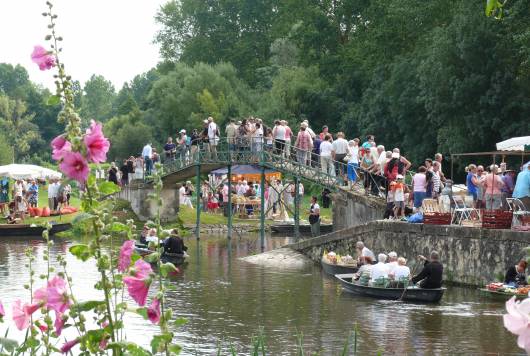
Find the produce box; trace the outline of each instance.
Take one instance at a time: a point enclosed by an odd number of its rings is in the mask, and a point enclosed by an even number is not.
[[[430,213],[424,213],[423,218],[423,222],[424,224],[433,225],[450,225],[452,217],[450,213],[432,212],[428,212]]]
[[[482,227],[489,229],[510,229],[513,217],[512,211],[494,210],[483,210],[482,215]]]

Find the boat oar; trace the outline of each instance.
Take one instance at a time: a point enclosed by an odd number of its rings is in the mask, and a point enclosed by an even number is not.
[[[418,263],[414,266],[413,270],[409,276],[409,278],[412,278],[416,273],[416,271],[417,267],[422,263]],[[399,300],[402,301],[404,297],[407,290],[408,286],[406,286]]]

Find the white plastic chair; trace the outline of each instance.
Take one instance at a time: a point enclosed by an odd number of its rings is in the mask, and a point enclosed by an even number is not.
[[[527,211],[525,206],[523,202],[519,199],[515,198],[506,198],[507,203],[509,207],[513,214],[512,226],[517,226],[521,224],[521,217],[525,216],[530,215],[530,211]]]
[[[453,195],[454,208],[453,213],[452,222],[457,220],[457,224],[460,226],[463,220],[471,220],[474,212],[479,217],[478,210],[472,207],[467,207],[465,200],[462,196],[458,195]]]

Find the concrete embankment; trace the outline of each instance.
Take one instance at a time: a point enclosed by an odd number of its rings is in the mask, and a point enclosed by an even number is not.
[[[521,258],[526,256],[525,248],[530,245],[530,233],[505,230],[493,230],[456,226],[441,226],[416,224],[388,221],[376,221],[334,232],[321,237],[305,240],[285,246],[306,255],[314,261],[319,262],[324,250],[334,251],[340,254],[355,254],[355,245],[356,241],[362,241],[375,253],[395,251],[409,260],[408,265],[413,267],[416,262],[416,255],[421,254],[427,256],[431,250],[437,250],[441,256],[441,260],[444,265],[444,279],[449,282],[478,286],[488,283],[503,276],[506,269],[517,262]]]

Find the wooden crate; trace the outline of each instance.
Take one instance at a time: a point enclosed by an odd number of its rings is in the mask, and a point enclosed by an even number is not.
[[[451,213],[431,212],[427,213],[424,213],[423,218],[423,222],[424,224],[433,225],[450,225],[452,217]]]
[[[489,229],[510,229],[513,217],[513,213],[511,211],[493,210],[484,210],[482,213],[482,227]]]

